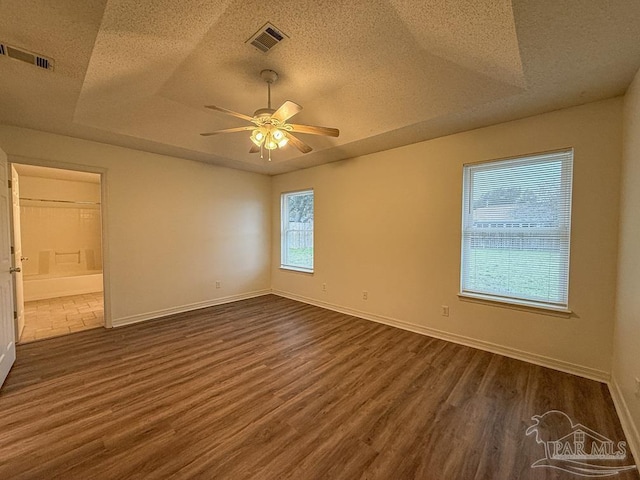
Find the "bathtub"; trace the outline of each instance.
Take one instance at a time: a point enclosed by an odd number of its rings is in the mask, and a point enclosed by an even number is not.
[[[23,276],[24,296],[24,301],[40,300],[65,296],[76,295],[103,291],[103,276],[101,270],[86,270],[73,275],[65,274],[36,274]]]

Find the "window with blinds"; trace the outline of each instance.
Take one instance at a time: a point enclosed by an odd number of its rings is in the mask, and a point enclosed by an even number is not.
[[[463,172],[462,257],[461,266],[461,295],[519,304],[562,310],[568,309],[568,294],[573,150],[567,150],[485,163],[465,165]]]

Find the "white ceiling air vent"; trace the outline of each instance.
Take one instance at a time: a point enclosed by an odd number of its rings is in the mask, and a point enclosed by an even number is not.
[[[262,27],[248,40],[245,42],[254,46],[265,54],[278,44],[289,37],[279,29],[270,23],[267,23]]]
[[[26,50],[8,45],[6,43],[0,42],[0,55],[5,56],[28,63],[40,68],[48,70],[53,70],[54,64],[53,60],[38,54],[27,51]]]

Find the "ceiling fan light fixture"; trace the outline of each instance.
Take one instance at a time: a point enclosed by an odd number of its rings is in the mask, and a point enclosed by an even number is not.
[[[277,128],[276,127],[273,131],[272,136],[273,140],[277,143],[278,147],[281,148],[287,145],[289,139],[283,131]]]
[[[297,133],[332,136],[336,138],[339,134],[338,129],[308,125],[289,124],[287,121],[302,110],[302,106],[290,101],[286,101],[277,109],[271,109],[271,86],[278,78],[278,74],[272,70],[263,70],[260,75],[267,84],[267,107],[256,110],[252,117],[247,115],[213,105],[206,105],[205,107],[251,122],[254,126],[229,128],[208,133],[202,133],[203,137],[224,133],[247,131],[251,130],[250,139],[255,146],[250,149],[248,153],[255,153],[260,152],[261,159],[265,148],[268,152],[268,159],[271,160],[271,151],[291,144],[303,154],[308,153],[313,149],[294,135],[293,133]]]
[[[266,136],[265,133],[262,128],[256,128],[253,132],[250,138],[251,138],[252,142],[258,146],[261,146],[264,141]]]
[[[273,136],[274,140],[279,141],[283,139],[284,137],[284,133],[280,130],[276,128],[275,128],[273,132]]]
[[[282,148],[288,144],[289,139],[285,136],[278,142],[278,147],[281,148]]]
[[[250,138],[253,143],[259,147],[263,147],[269,150],[274,150],[286,146],[289,140],[284,131],[272,125],[267,124],[256,128],[253,131]]]
[[[264,141],[264,147],[268,150],[273,150],[277,148],[278,148],[278,144],[275,140],[272,133],[270,132],[269,132],[266,137]]]

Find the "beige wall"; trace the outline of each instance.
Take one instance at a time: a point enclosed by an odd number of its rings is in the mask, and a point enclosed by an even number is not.
[[[625,97],[623,116],[623,166],[620,225],[620,236],[618,266],[618,291],[615,332],[614,337],[614,356],[612,370],[613,387],[618,390],[622,400],[619,411],[633,432],[627,431],[627,437],[635,446],[635,454],[640,455],[640,398],[634,395],[636,389],[635,378],[640,379],[640,71],[636,76]]]
[[[266,176],[227,169],[190,161],[19,128],[0,126],[0,147],[6,151],[10,161],[22,163],[35,160],[48,166],[60,166],[58,162],[95,167],[106,170],[107,199],[104,203],[106,217],[108,257],[105,270],[110,288],[110,312],[115,323],[138,320],[177,310],[215,302],[222,299],[246,296],[269,288],[270,179]],[[217,280],[222,282],[220,290],[214,287]]]
[[[617,98],[498,125],[274,177],[272,188],[272,289],[290,296],[332,307],[417,330],[602,379],[609,378],[616,274],[619,186],[621,155],[621,99]],[[570,287],[570,308],[576,313],[570,318],[468,301],[459,300],[462,164],[557,149],[567,147],[575,148]],[[311,275],[279,270],[279,193],[304,188],[315,189],[315,274]],[[449,318],[440,316],[440,305],[450,306]],[[368,291],[368,301],[362,298],[363,289]]]

